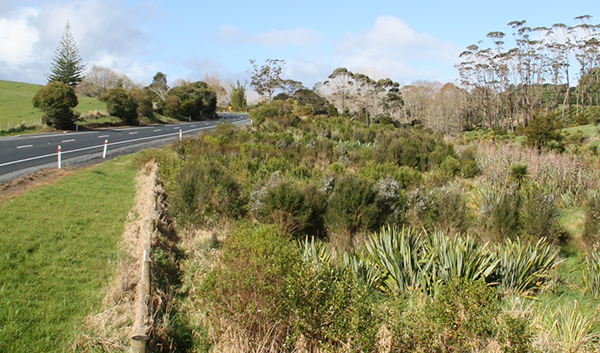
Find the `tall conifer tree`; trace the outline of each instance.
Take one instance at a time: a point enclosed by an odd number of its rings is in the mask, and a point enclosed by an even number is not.
[[[84,77],[86,66],[82,61],[79,51],[73,38],[70,31],[70,23],[67,21],[63,35],[56,50],[56,54],[52,61],[52,66],[50,74],[47,75],[49,83],[54,81],[66,83],[73,87],[77,86],[81,82]]]

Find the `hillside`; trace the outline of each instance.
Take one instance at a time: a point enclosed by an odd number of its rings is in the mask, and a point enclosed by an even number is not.
[[[38,85],[0,80],[0,130],[11,124],[19,124],[23,122],[27,124],[33,124],[33,121],[42,118],[42,113],[31,104],[32,100],[37,91],[44,86]],[[91,110],[106,110],[106,104],[98,101],[96,98],[86,97],[79,97],[79,104],[74,110],[83,114]]]

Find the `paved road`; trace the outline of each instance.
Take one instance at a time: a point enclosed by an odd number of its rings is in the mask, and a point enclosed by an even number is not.
[[[135,152],[145,147],[162,145],[180,138],[181,129],[181,137],[194,136],[203,131],[212,129],[223,120],[238,125],[246,125],[251,123],[247,114],[220,114],[221,120],[202,121],[116,129],[91,130],[87,131],[28,135],[0,138],[0,182],[4,182],[36,171],[45,168],[58,168],[58,146],[61,146],[61,162],[62,166],[81,164],[92,164],[101,160],[104,149],[105,141],[107,146],[106,158],[113,158],[117,156]]]

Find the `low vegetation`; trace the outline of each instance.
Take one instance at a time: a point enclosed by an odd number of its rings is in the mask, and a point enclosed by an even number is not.
[[[467,352],[595,351],[598,347],[599,324],[592,314],[597,306],[597,253],[586,254],[596,243],[594,191],[598,188],[598,160],[593,152],[573,147],[568,139],[562,152],[502,142],[449,143],[440,136],[417,127],[397,128],[390,124],[364,124],[343,116],[297,118],[302,107],[286,99],[265,103],[251,113],[256,124],[245,131],[221,124],[215,132],[175,143],[172,148],[147,152],[143,158],[158,160],[177,228],[192,239],[197,232],[213,233],[213,240],[183,244],[188,257],[182,264],[186,302],[182,309],[193,331],[192,346],[198,351],[370,351]],[[568,223],[575,215],[583,218],[577,229]]]
[[[119,158],[102,165],[78,171],[54,184],[28,191],[24,195],[0,202],[0,352],[63,352],[69,350],[85,316],[99,307],[104,296],[104,291],[114,274],[114,265],[119,256],[119,244],[123,227],[133,202],[135,166],[131,158]]]

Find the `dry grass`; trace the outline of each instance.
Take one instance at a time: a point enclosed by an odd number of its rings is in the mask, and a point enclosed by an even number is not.
[[[569,193],[579,197],[586,191],[596,189],[600,184],[600,161],[595,157],[584,153],[577,155],[566,153],[562,154],[552,153],[540,153],[535,149],[507,144],[495,144],[491,141],[478,144],[478,161],[483,172],[483,178],[493,184],[504,185],[508,182],[508,178],[512,165],[516,163],[525,163],[528,167],[529,178],[539,184],[551,188],[559,194]]]
[[[149,335],[153,322],[153,316],[142,312],[142,286],[139,285],[142,272],[144,250],[149,248],[153,238],[159,236],[159,232],[150,233],[148,225],[161,222],[161,198],[156,196],[162,193],[161,187],[156,184],[156,172],[157,168],[155,164],[147,164],[139,173],[137,179],[137,193],[135,201],[123,234],[122,245],[124,252],[118,265],[113,285],[108,289],[103,302],[104,310],[85,319],[84,328],[73,345],[73,351],[91,351],[122,352],[129,351],[130,337],[136,335]],[[159,293],[154,295],[150,302],[152,307],[163,305],[163,296]]]

